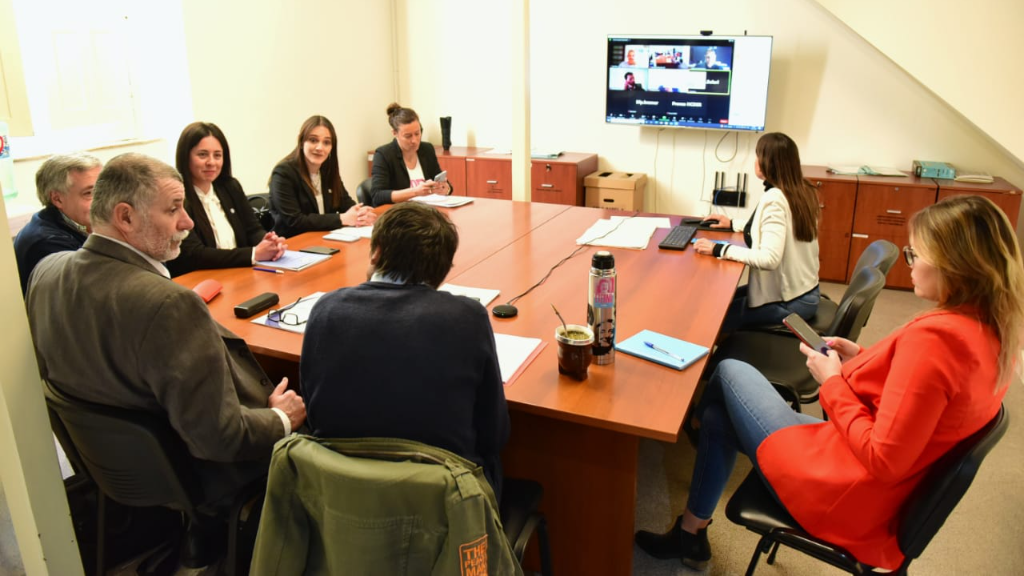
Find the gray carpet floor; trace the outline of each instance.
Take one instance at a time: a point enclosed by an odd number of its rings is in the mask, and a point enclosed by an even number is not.
[[[1008,432],[987,458],[971,488],[921,557],[910,565],[911,573],[925,575],[1001,575],[1024,574],[1024,493],[1018,490],[1024,483],[1024,461],[1020,458],[1024,445],[1024,425],[1015,419],[1024,416],[1024,392],[1019,381],[1012,384],[1005,400],[1011,423]],[[641,441],[637,497],[636,529],[665,531],[684,509],[695,451],[683,438],[676,445],[647,440]],[[709,532],[713,558],[704,573],[711,575],[744,575],[758,539],[757,535],[731,523],[725,517],[724,508],[729,496],[750,470],[750,462],[741,456]],[[878,341],[920,312],[929,308],[930,304],[905,291],[883,290],[858,342],[866,347]],[[766,565],[763,555],[757,570],[757,575],[828,575],[842,572],[795,551],[782,548],[774,565]],[[636,547],[634,553],[634,574],[640,576],[661,576],[697,574],[676,561],[653,559]],[[836,301],[840,299],[845,286],[824,283],[821,289]],[[804,408],[807,413],[820,415],[820,408],[815,404]]]

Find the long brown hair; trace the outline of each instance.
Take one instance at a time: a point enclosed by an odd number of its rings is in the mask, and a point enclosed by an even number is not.
[[[763,134],[756,144],[756,154],[762,173],[768,182],[779,188],[788,201],[793,218],[794,237],[799,241],[810,242],[817,238],[820,207],[816,190],[802,175],[801,165],[798,148],[794,141],[785,134],[775,132]]]
[[[309,170],[303,150],[303,145],[314,128],[321,126],[328,128],[332,142],[332,149],[326,161],[321,165],[320,170],[322,189],[332,191],[332,207],[336,210],[340,208],[342,197],[348,195],[341,179],[338,157],[338,140],[336,131],[332,123],[325,116],[315,115],[307,119],[301,126],[296,147],[283,160],[297,169],[304,182],[309,186],[311,190],[315,190],[309,174]]]
[[[952,196],[928,207],[915,214],[910,221],[910,230],[916,249],[939,274],[938,307],[945,309],[967,306],[977,309],[981,320],[995,331],[1001,344],[998,360],[999,372],[996,390],[1009,382],[1024,342],[1024,264],[1015,231],[1008,218],[991,200],[978,196]]]
[[[221,144],[223,152],[223,160],[221,172],[214,181],[214,186],[220,186],[232,179],[230,151],[226,137],[219,127],[212,123],[194,122],[184,128],[177,143],[175,158],[176,167],[181,175],[185,190],[187,194],[193,191],[194,184],[190,166],[190,153],[204,137],[213,136]]]

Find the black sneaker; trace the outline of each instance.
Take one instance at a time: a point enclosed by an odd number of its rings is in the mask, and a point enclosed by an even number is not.
[[[704,570],[711,557],[710,547],[707,535],[707,527],[699,530],[696,535],[687,532],[681,528],[682,516],[679,516],[671,529],[663,535],[646,531],[638,531],[635,536],[635,543],[650,556],[660,559],[679,558],[684,566],[697,570]]]

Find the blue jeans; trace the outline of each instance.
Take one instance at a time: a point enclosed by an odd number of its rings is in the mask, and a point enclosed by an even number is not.
[[[756,457],[757,448],[771,433],[786,427],[821,422],[818,418],[794,412],[767,380],[752,365],[736,360],[728,359],[721,362],[711,377],[697,411],[701,424],[697,454],[687,506],[690,512],[702,519],[711,518],[732,472],[738,451],[746,454],[760,473]]]
[[[816,313],[820,299],[820,291],[818,286],[807,292],[789,301],[769,303],[755,308],[748,307],[748,285],[744,285],[737,288],[722,325],[720,332],[723,336],[739,329],[757,326],[781,324],[783,319],[791,313],[796,313],[806,320],[810,321]]]

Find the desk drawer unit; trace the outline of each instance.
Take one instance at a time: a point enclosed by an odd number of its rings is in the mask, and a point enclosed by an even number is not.
[[[896,235],[905,233],[908,221],[914,213],[936,202],[936,186],[924,187],[919,186],[866,184],[861,182],[857,190],[856,212],[853,228],[853,233]]]
[[[577,194],[577,164],[560,164],[536,160],[532,162],[531,173],[532,192],[531,201],[568,205],[578,205]]]
[[[819,276],[820,280],[844,283],[848,281],[847,266],[851,255],[850,246],[855,204],[857,195],[857,181],[855,176],[830,175],[823,167],[813,166],[804,166],[804,175],[817,189],[821,213],[819,223]]]
[[[471,196],[512,200],[512,169],[510,161],[501,159],[466,158],[467,194]]]

